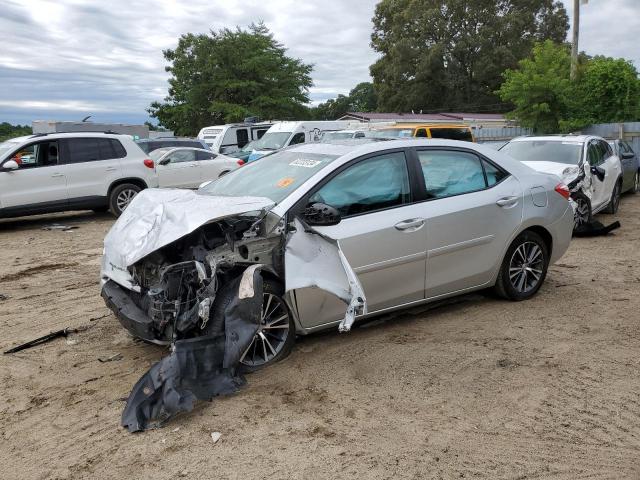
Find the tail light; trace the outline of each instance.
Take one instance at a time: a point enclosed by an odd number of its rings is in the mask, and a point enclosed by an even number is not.
[[[564,183],[560,183],[555,187],[555,191],[565,198],[565,199],[569,200],[570,196],[571,193],[569,189]]]
[[[146,167],[152,169],[154,169],[155,168],[154,161],[150,159],[145,159],[143,162]]]
[[[239,166],[243,166],[246,162],[244,160],[240,159],[238,161],[237,159],[237,163]]]

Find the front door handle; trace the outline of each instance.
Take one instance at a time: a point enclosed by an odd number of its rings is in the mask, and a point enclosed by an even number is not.
[[[394,226],[397,230],[404,231],[415,231],[421,228],[424,224],[424,218],[415,218],[413,219],[409,219],[399,222]]]
[[[64,176],[64,174],[60,173],[55,173],[50,176],[53,178],[65,177]]]
[[[109,172],[114,171],[118,170],[117,169],[116,167],[107,167],[105,170]]]
[[[501,207],[506,207],[504,208],[515,206],[518,202],[519,198],[516,196],[509,196],[507,197],[503,197],[496,201],[496,204]]]

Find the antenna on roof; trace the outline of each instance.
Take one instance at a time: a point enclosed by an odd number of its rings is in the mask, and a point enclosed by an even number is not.
[[[84,117],[81,122],[84,123],[90,118],[93,116],[91,115],[87,115],[89,116]]]

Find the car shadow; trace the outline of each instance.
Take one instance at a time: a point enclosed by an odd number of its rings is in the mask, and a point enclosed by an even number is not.
[[[60,224],[70,226],[74,226],[91,221],[115,220],[114,216],[107,212],[103,213],[98,213],[91,211],[76,211],[74,212],[67,212],[20,217],[0,219],[0,231],[20,230],[29,229],[38,229],[53,224]]]

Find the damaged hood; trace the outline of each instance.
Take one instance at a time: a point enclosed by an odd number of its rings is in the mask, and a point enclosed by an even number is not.
[[[119,218],[105,237],[102,277],[107,277],[126,287],[132,288],[131,279],[127,268],[151,253],[194,231],[203,225],[212,221],[239,214],[269,209],[275,205],[272,200],[262,197],[225,197],[200,194],[190,190],[172,189],[146,189],[137,195]]]

